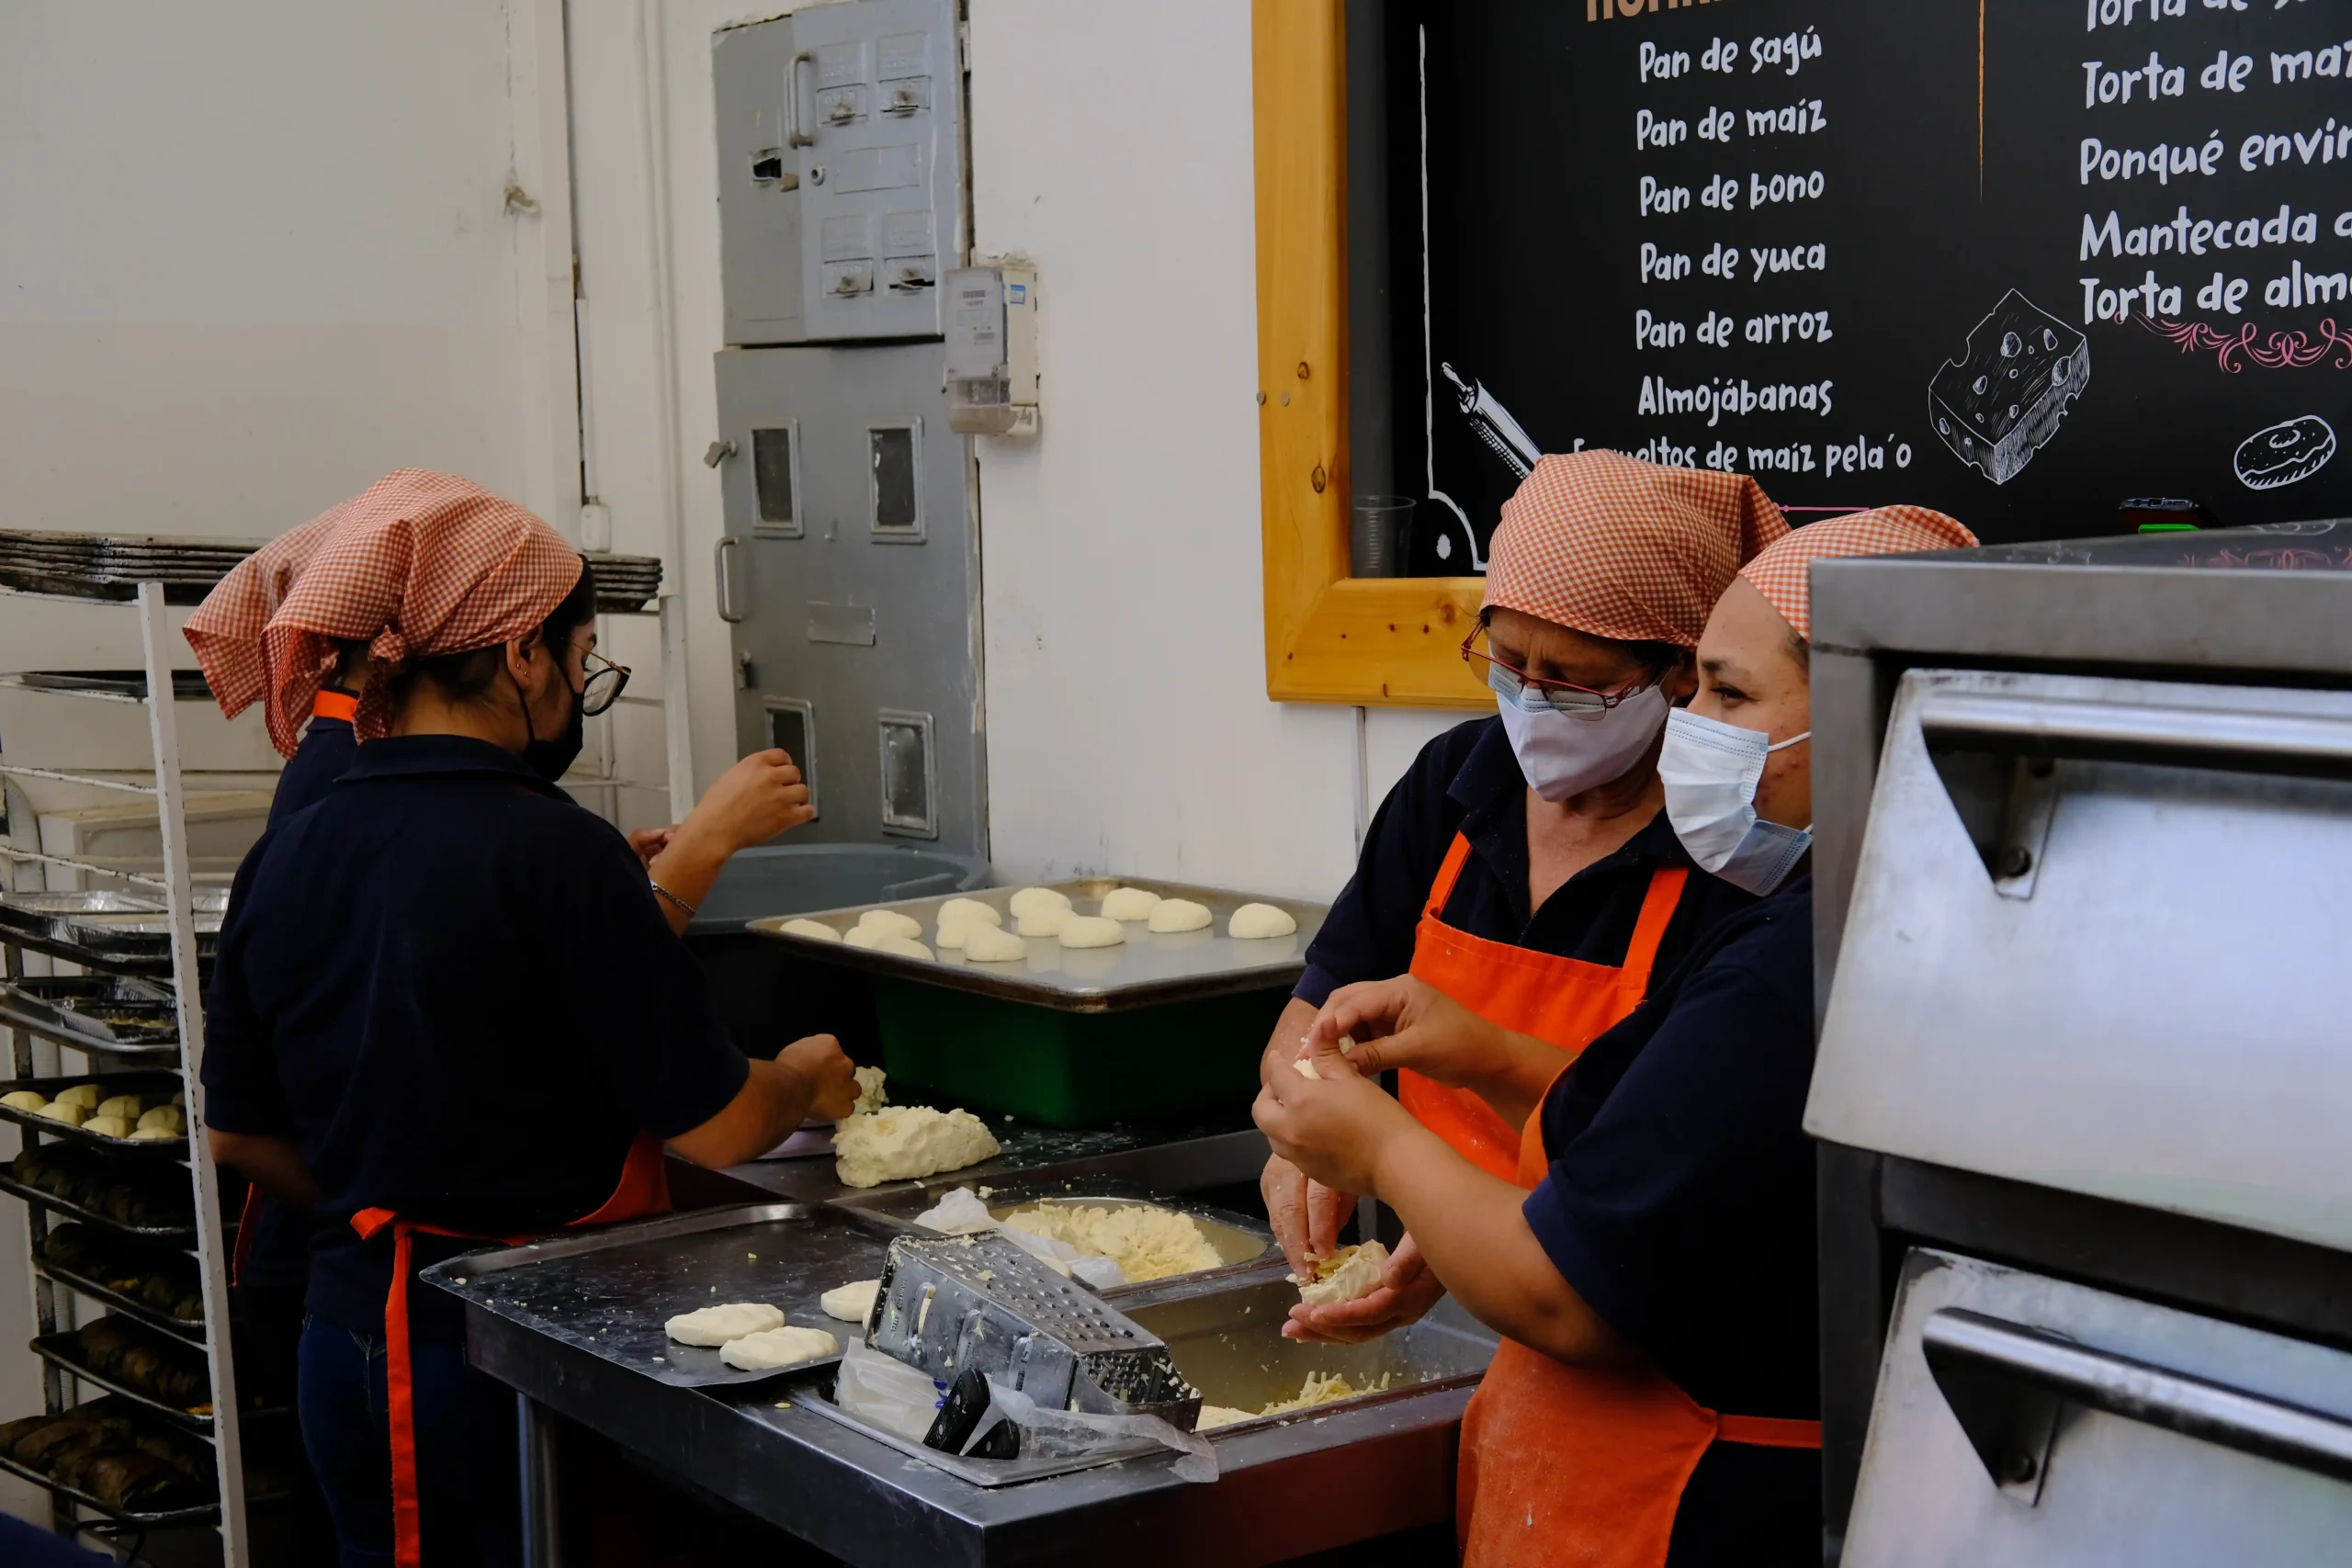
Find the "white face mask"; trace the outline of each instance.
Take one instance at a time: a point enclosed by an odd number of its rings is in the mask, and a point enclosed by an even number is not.
[[[1645,755],[1667,720],[1671,706],[1660,687],[1654,684],[1628,696],[1612,707],[1589,715],[1561,713],[1543,705],[1528,706],[1498,692],[1498,714],[1527,783],[1544,800],[1555,803],[1622,777]]]
[[[1763,731],[1744,728],[1677,709],[1668,720],[1658,765],[1670,824],[1696,863],[1714,875],[1759,897],[1770,893],[1781,883],[1811,846],[1811,828],[1795,829],[1758,818],[1754,799],[1769,754],[1809,739],[1810,730],[1774,745]]]

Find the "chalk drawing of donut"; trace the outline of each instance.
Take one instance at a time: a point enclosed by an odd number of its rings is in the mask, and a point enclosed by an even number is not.
[[[2239,445],[2233,457],[2234,472],[2244,484],[2254,491],[2268,491],[2301,481],[2327,464],[2336,452],[2336,436],[2327,422],[2314,414],[2283,422],[2256,432]]]

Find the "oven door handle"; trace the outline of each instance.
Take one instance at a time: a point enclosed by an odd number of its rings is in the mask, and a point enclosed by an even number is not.
[[[2352,1421],[2152,1364],[2086,1347],[2047,1333],[1961,1309],[1942,1308],[1922,1325],[1922,1349],[1934,1375],[1999,1485],[2038,1479],[2042,1463],[2032,1460],[2030,1436],[2020,1446],[2018,1418],[2037,1395],[2053,1416],[2056,1404],[2074,1404],[2342,1481],[2352,1481]],[[2001,1413],[2009,1416],[2006,1444],[1991,1429]],[[2052,1430],[2043,1426],[2043,1460]]]
[[[1932,743],[1986,744],[2035,755],[2098,757],[2184,764],[2200,763],[2239,771],[2352,775],[2352,722],[2324,716],[2106,702],[2016,694],[1931,690],[1923,694],[1916,710],[1918,726]]]

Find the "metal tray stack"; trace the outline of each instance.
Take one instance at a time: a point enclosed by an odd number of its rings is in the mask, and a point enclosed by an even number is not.
[[[167,986],[134,976],[28,976],[0,983],[0,1024],[11,1025],[56,1043],[129,1065],[177,1066],[178,1025],[175,998]]]
[[[659,558],[619,555],[607,552],[593,551],[584,553],[596,580],[596,606],[599,612],[627,614],[642,612],[658,595],[663,570]]]
[[[0,893],[0,940],[105,973],[119,975],[165,975],[171,970],[169,924],[159,900],[114,890]],[[215,951],[226,904],[227,889],[201,890],[197,896],[196,932],[199,964],[209,963]]]
[[[178,605],[198,604],[228,571],[260,547],[254,542],[155,536],[120,536],[0,530],[0,586],[17,591],[85,600],[126,602],[135,598],[138,581],[157,581],[164,585],[166,603]]]

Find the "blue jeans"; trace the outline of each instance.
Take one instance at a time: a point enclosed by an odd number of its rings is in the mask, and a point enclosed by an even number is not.
[[[468,1366],[461,1344],[415,1342],[411,1356],[424,1556],[430,1568],[520,1568],[518,1477],[513,1394]],[[300,1339],[298,1404],[302,1438],[336,1532],[341,1568],[390,1568],[394,1555],[385,1340],[310,1317]]]

